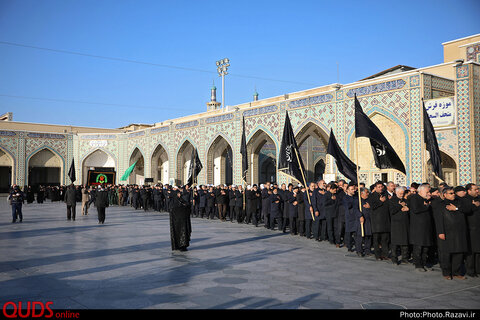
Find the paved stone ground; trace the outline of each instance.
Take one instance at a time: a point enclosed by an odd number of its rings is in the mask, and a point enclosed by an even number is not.
[[[140,309],[144,308],[167,309],[239,309],[243,308],[252,309],[312,309],[411,308],[415,309],[444,308],[478,309],[480,305],[480,278],[447,281],[442,278],[438,266],[426,273],[416,273],[412,265],[395,266],[390,263],[376,261],[372,258],[359,258],[342,248],[335,248],[328,244],[258,227],[215,220],[192,219],[192,240],[188,252],[171,252],[168,213],[134,211],[129,207],[111,207],[107,209],[107,217],[104,225],[98,225],[95,207],[88,216],[78,216],[75,222],[66,220],[66,206],[61,203],[52,203],[24,205],[24,222],[12,224],[10,208],[2,197],[0,207],[0,304],[10,301],[53,301],[53,309]]]

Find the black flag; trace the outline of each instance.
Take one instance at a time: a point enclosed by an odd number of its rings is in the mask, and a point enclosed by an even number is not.
[[[441,157],[437,139],[435,133],[433,126],[426,109],[422,98],[423,108],[423,114],[424,136],[424,140],[426,145],[426,149],[429,151],[431,163],[432,163],[433,170],[437,177],[443,180],[443,177],[441,163]]]
[[[369,138],[376,166],[381,169],[385,169],[392,168],[400,171],[406,175],[406,171],[403,163],[400,159],[393,148],[379,129],[363,111],[361,106],[355,94],[355,137],[365,137]]]
[[[246,141],[245,124],[245,120],[243,117],[243,130],[242,134],[240,152],[242,156],[242,180],[246,182],[247,179],[248,165],[247,146]]]
[[[76,175],[75,170],[74,159],[72,159],[72,162],[68,172],[68,175],[72,183],[74,183],[76,180]]]
[[[286,174],[290,176],[302,184],[306,186],[306,182],[304,174],[304,168],[303,164],[298,148],[287,111],[284,128],[283,135],[280,148],[280,153],[278,163],[278,170],[282,173]]]
[[[195,181],[198,174],[202,169],[203,167],[199,158],[198,153],[196,148],[193,148],[192,151],[188,175],[187,185],[192,185]]]
[[[337,167],[340,172],[352,182],[355,183],[357,182],[357,173],[356,164],[349,159],[341,149],[333,133],[332,128],[331,130],[327,150],[327,154],[331,155],[335,158]]]

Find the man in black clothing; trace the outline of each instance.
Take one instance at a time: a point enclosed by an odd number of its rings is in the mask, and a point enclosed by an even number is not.
[[[337,209],[338,213],[337,218],[337,225],[335,238],[336,238],[338,242],[337,244],[342,245],[342,238],[344,244],[351,243],[353,239],[349,238],[347,241],[345,238],[345,209],[343,205],[343,199],[345,196],[345,191],[348,186],[345,180],[338,180],[338,186],[336,195],[338,207]]]
[[[432,219],[432,213],[430,187],[423,184],[418,187],[416,194],[412,194],[409,198],[410,218],[410,225],[409,232],[410,242],[413,246],[412,257],[413,255],[413,260],[416,270],[424,272],[428,270],[425,267],[429,249],[434,243],[434,227]]]
[[[269,222],[270,217],[271,201],[270,196],[272,192],[270,188],[271,186],[270,182],[268,182],[263,186],[265,187],[261,190],[262,204],[262,215],[264,220],[264,224],[265,228],[269,229],[270,227],[270,220]]]
[[[252,218],[252,223],[257,227],[260,220],[260,216],[259,207],[261,199],[261,193],[258,189],[258,185],[254,184],[249,194],[250,204],[250,212],[247,216],[247,224],[250,220],[250,215]]]
[[[298,232],[297,228],[298,208],[298,202],[297,198],[299,198],[298,194],[299,190],[299,188],[298,187],[294,187],[291,185],[289,185],[289,189],[287,199],[288,211],[289,227],[291,236],[292,235],[296,235]]]
[[[316,206],[315,210],[318,214],[315,215],[315,221],[312,221],[312,225],[313,235],[314,239],[318,241],[323,241],[327,239],[327,231],[328,227],[327,223],[326,214],[325,202],[327,189],[328,187],[323,179],[317,182],[317,187],[314,191],[316,198]],[[331,238],[333,240],[333,234]]]
[[[162,209],[161,206],[161,201],[162,193],[160,188],[157,184],[152,191],[153,199],[153,207],[155,211],[159,211]]]
[[[334,244],[338,247],[340,247],[340,239],[336,238],[338,234],[337,230],[338,224],[338,203],[337,194],[338,186],[334,183],[329,183],[327,186],[327,190],[324,196],[325,218],[326,218],[328,239],[330,244]],[[315,239],[318,240],[318,230],[316,236],[314,232]]]
[[[210,186],[206,196],[206,213],[207,219],[211,219],[213,220],[215,216],[215,210],[214,212],[215,206],[215,193],[212,186]]]
[[[138,209],[140,200],[140,191],[138,187],[139,186],[135,186],[135,187],[132,191],[132,195],[131,199],[132,203],[131,204],[135,209],[136,210]]]
[[[65,202],[67,206],[67,220],[71,220],[75,221],[76,215],[76,191],[75,187],[72,183],[67,189],[65,195]]]
[[[106,215],[105,213],[106,207],[108,207],[109,206],[108,193],[105,189],[103,185],[101,187],[100,185],[96,193],[95,205],[97,209],[98,217],[99,224],[103,224],[105,220]]]
[[[437,225],[437,229],[436,232],[439,239],[445,242],[442,252],[440,253],[445,256],[441,259],[442,263],[441,267],[443,275],[446,279],[452,279],[452,277],[459,279],[466,279],[461,273],[461,267],[464,255],[468,251],[467,238],[467,229],[465,216],[462,210],[462,199],[456,198],[453,188],[447,187],[443,189],[444,198],[442,205],[441,219]]]
[[[474,277],[478,277],[480,274],[480,204],[479,187],[472,183],[466,185],[465,189],[468,192],[462,200],[465,202],[468,233],[468,252],[466,258],[466,266],[467,276]]]
[[[242,186],[238,186],[238,187],[234,194],[235,194],[235,211],[238,223],[242,223],[244,219],[243,208],[243,193]]]
[[[233,223],[236,216],[235,206],[236,204],[236,185],[232,185],[230,190],[229,191],[228,196],[229,194],[229,214],[230,222],[232,222]]]
[[[297,218],[296,223],[297,221],[296,227],[297,225],[297,231],[300,236],[305,236],[305,206],[304,199],[305,187],[301,186],[300,185],[296,198],[296,200],[298,204],[298,211]]]
[[[368,202],[369,202],[371,210],[371,219],[373,238],[373,243],[376,260],[388,260],[389,243],[390,233],[390,218],[388,198],[384,193],[384,186],[382,182],[379,181],[375,183],[373,192],[370,194]]]
[[[389,209],[391,217],[391,248],[392,254],[391,259],[394,264],[399,264],[402,262],[406,263],[409,255],[408,249],[409,241],[408,235],[409,229],[409,209],[404,198],[405,188],[403,187],[397,187],[394,193],[388,201],[389,203]],[[399,248],[402,257],[401,261],[398,260],[397,251]]]

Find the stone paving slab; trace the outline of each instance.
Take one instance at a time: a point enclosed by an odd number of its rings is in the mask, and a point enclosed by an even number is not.
[[[12,224],[10,207],[2,200],[0,208],[0,304],[10,301],[53,301],[53,307],[59,309],[285,309],[392,309],[396,308],[431,309],[480,309],[480,278],[447,281],[443,279],[438,265],[427,273],[416,273],[412,265],[395,266],[387,262],[379,262],[371,258],[360,258],[343,248],[336,248],[328,244],[248,225],[192,218],[192,240],[188,252],[171,252],[168,214],[115,206],[107,208],[105,225],[98,225],[95,208],[86,216],[77,215],[77,221],[66,221],[66,207],[63,203],[24,204],[24,222]]]

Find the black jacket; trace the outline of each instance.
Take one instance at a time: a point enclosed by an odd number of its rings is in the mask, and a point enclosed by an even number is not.
[[[436,232],[437,236],[441,234],[445,234],[445,240],[440,240],[438,241],[444,241],[443,251],[450,253],[459,253],[468,251],[467,236],[467,228],[465,216],[462,210],[462,202],[460,199],[450,200],[446,199],[442,201],[442,218],[437,225],[437,229]],[[451,211],[445,208],[448,204],[452,204],[458,209],[454,211]]]
[[[109,205],[108,192],[105,190],[97,190],[96,194],[95,205],[98,209],[99,206],[101,208],[110,206]]]
[[[399,203],[402,202],[406,203],[405,199],[399,199],[395,194],[391,199],[387,200],[389,205],[389,210],[391,217],[391,245],[409,245],[409,211],[402,211],[403,206]]]
[[[421,246],[432,246],[434,243],[434,228],[432,216],[432,208],[429,201],[426,200],[417,194],[413,194],[413,195],[409,197],[410,219],[410,226],[409,231],[410,243],[414,245]]]
[[[71,187],[68,187],[65,193],[65,202],[67,205],[74,206],[76,205],[76,189]]]
[[[386,200],[382,202],[379,197],[383,196],[377,192],[372,192],[368,199],[369,204],[371,208],[371,215],[372,233],[383,233],[390,232],[391,224],[390,220],[389,205],[388,197],[385,194]]]

